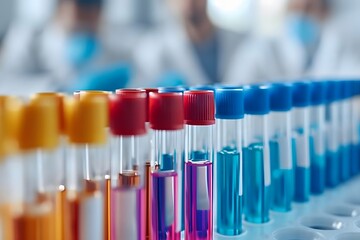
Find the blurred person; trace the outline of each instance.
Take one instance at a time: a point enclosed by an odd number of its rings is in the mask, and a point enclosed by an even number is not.
[[[36,28],[32,28],[22,25],[20,26],[15,24],[6,37],[2,57],[2,68],[5,72],[23,75],[30,75],[45,74],[54,79],[59,89],[66,89],[79,88],[92,89],[95,83],[96,88],[100,86],[106,90],[118,87],[124,85],[114,81],[118,77],[102,73],[101,69],[105,67],[107,72],[114,73],[119,73],[113,70],[109,64],[113,64],[120,60],[119,57],[114,54],[114,50],[105,43],[106,34],[103,30],[102,25],[102,12],[104,3],[103,0],[58,0],[53,19],[48,23],[43,26]],[[112,78],[110,82],[106,79],[101,79],[101,75]],[[118,68],[123,69],[123,64],[119,67],[115,64],[114,68]],[[95,73],[100,77],[92,77]],[[87,79],[83,76],[92,76]],[[94,84],[90,81],[95,81]]]
[[[224,29],[220,29],[211,22],[207,13],[207,0],[168,0],[169,7],[174,11],[175,19],[168,19],[168,22],[155,31],[149,34],[139,45],[134,54],[134,60],[136,65],[137,77],[137,86],[163,86],[186,85],[212,84],[235,81],[230,78],[239,79],[241,74],[246,70],[242,68],[242,63],[234,61],[234,54],[236,49],[244,55],[250,55],[245,53],[251,38],[247,33],[235,33]],[[231,71],[236,72],[236,74],[228,75]]]

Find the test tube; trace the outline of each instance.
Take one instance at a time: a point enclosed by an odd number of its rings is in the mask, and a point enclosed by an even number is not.
[[[339,167],[340,173],[340,180],[343,182],[347,181],[350,177],[351,169],[351,103],[350,98],[351,90],[351,86],[347,80],[340,80],[340,102],[339,100],[340,106],[340,115],[339,113],[340,121],[340,169]]]
[[[340,128],[339,129],[340,121],[339,115],[340,113],[340,105],[338,101],[340,93],[339,83],[333,80],[327,82],[328,88],[327,86],[326,97],[327,101],[326,108],[326,167],[326,186],[331,188],[335,187],[339,184],[340,178],[340,170],[339,172],[340,164],[340,154],[339,156],[340,148],[340,144],[339,140]]]
[[[216,106],[216,154],[214,163],[215,195],[215,226],[216,232],[223,235],[232,236],[242,234],[243,193],[243,182],[242,178],[243,174],[242,169],[243,165],[242,158],[242,150],[244,107],[244,92],[242,88],[227,89],[221,88],[216,90],[215,100]]]
[[[104,223],[106,212],[104,208],[106,196],[105,174],[106,138],[106,129],[108,122],[108,103],[107,99],[101,96],[94,96],[90,94],[85,94],[76,99],[68,99],[66,102],[66,123],[69,140],[69,151],[67,165],[66,185],[65,224],[65,238],[71,240],[95,240],[104,239]]]
[[[326,155],[325,157],[325,133],[326,128],[325,121],[325,108],[327,85],[327,81],[312,81],[311,94],[310,121],[310,137],[309,141],[310,151],[310,158],[311,180],[311,194],[322,194],[325,189]]]
[[[30,240],[36,239],[41,240],[56,239],[56,216],[57,210],[56,193],[61,180],[61,175],[58,171],[57,166],[59,156],[58,147],[59,140],[58,113],[58,107],[56,102],[49,99],[45,101],[39,98],[33,98],[22,109],[20,118],[19,139],[19,146],[22,153],[23,181],[23,207],[21,211],[14,221],[14,229],[15,239]]]
[[[351,175],[354,176],[358,174],[360,170],[360,151],[359,146],[360,136],[360,132],[358,127],[359,111],[360,106],[356,104],[358,104],[357,93],[358,95],[358,81],[354,80],[352,80],[351,82],[350,80],[351,88],[351,120],[350,118],[351,124]]]
[[[271,209],[280,212],[287,212],[291,210],[291,203],[293,198],[294,184],[294,176],[292,155],[291,146],[291,113],[290,113],[292,106],[292,85],[285,83],[275,83],[271,85],[270,107],[271,111],[269,118],[269,122],[270,154],[271,170],[272,196]]]
[[[215,124],[214,107],[214,91],[208,91],[194,90],[192,91],[185,91],[184,96],[185,123],[186,125],[186,147],[185,154],[186,158],[185,167],[185,239],[199,240],[202,239],[212,239],[213,229],[213,181],[212,177],[213,167],[213,153],[214,149],[213,142],[213,125]]]
[[[15,235],[14,228],[14,218],[16,218],[18,208],[21,204],[23,183],[22,178],[22,165],[18,150],[17,138],[17,133],[19,126],[19,120],[22,104],[17,98],[6,96],[0,96],[0,239],[7,240],[14,240]]]
[[[145,240],[145,194],[144,190],[145,176],[145,161],[144,154],[141,153],[141,138],[146,132],[145,128],[146,112],[146,92],[143,90],[137,90],[126,89],[117,91],[115,96],[112,98],[110,106],[110,126],[113,137],[112,161],[111,174],[111,240],[132,239]]]
[[[270,195],[271,181],[271,173],[268,128],[268,117],[270,110],[270,87],[267,85],[255,85],[245,87],[245,117],[243,159],[244,163],[244,208],[245,220],[251,223],[264,223],[270,221],[269,212],[271,201]]]
[[[358,173],[360,173],[360,80],[356,80],[356,85],[355,98],[353,102],[353,109],[356,113],[355,114],[354,123],[354,127],[353,131],[357,133],[358,135],[357,149],[358,155],[358,167],[359,165]]]
[[[184,125],[183,97],[182,93],[150,93],[150,126],[153,131],[153,144],[151,170],[151,178],[152,232],[152,239],[155,240],[179,240],[181,232],[181,218],[183,210],[180,206],[182,194],[181,189],[183,189],[181,185],[182,181],[182,157],[184,149],[184,135],[183,131]]]
[[[310,195],[310,157],[309,134],[309,108],[311,101],[311,86],[310,82],[305,81],[301,82],[297,82],[293,83],[293,99],[292,122],[292,150],[293,156],[295,185],[294,194],[294,201],[299,202],[305,202],[309,201]]]

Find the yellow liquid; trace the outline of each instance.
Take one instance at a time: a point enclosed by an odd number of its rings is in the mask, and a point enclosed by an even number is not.
[[[2,228],[0,232],[0,239],[8,240],[12,240],[14,239],[13,232],[13,228],[12,215],[10,206],[6,205],[2,205],[1,207],[0,205],[0,221],[2,225]]]
[[[104,220],[105,218],[104,225],[104,240],[110,240],[111,233],[110,226],[110,199],[111,187],[111,183],[110,179],[106,179],[105,182],[105,191],[104,212],[105,213]]]

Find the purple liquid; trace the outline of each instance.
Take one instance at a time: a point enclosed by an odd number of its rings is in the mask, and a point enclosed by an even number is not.
[[[180,227],[177,227],[178,223],[177,224],[178,201],[178,174],[174,171],[160,171],[156,172],[151,172],[151,184],[152,190],[151,200],[152,210],[151,214],[152,218],[152,224],[151,229],[152,240],[169,240],[180,239]]]
[[[185,163],[185,238],[193,240],[203,240],[212,239],[213,226],[212,221],[213,201],[212,178],[212,162],[205,160],[200,161],[189,161]]]
[[[129,239],[144,240],[145,238],[145,225],[146,221],[145,210],[145,194],[143,189],[117,187],[112,189],[111,192],[111,240]]]

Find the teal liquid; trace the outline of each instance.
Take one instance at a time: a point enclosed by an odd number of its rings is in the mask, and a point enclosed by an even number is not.
[[[339,167],[340,173],[340,178],[341,182],[345,182],[346,181],[350,178],[351,168],[351,147],[350,145],[340,146],[340,169]]]
[[[259,143],[255,143],[243,149],[244,157],[243,161],[244,163],[244,177],[243,181],[244,185],[244,206],[245,220],[252,223],[264,223],[269,221],[270,197],[271,197],[270,190],[270,185],[265,187],[264,165],[264,161],[263,144]]]
[[[310,197],[310,168],[299,166],[297,164],[297,157],[296,150],[297,152],[296,144],[296,140],[294,137],[292,140],[292,146],[294,173],[294,185],[295,187],[294,192],[294,196],[293,200],[296,202],[305,202],[309,201]]]
[[[270,153],[271,167],[272,173],[271,175],[272,179],[271,183],[272,189],[272,194],[271,209],[275,211],[282,212],[286,212],[291,210],[291,204],[293,196],[294,182],[293,169],[282,169],[280,166],[280,152],[279,143],[276,141],[270,141]]]
[[[223,235],[233,236],[241,234],[242,230],[242,194],[240,190],[242,182],[240,168],[241,165],[240,154],[236,149],[228,148],[224,148],[223,150],[217,153],[217,161],[216,165],[217,177],[217,213],[216,220],[217,232]]]
[[[336,187],[339,183],[339,170],[340,166],[339,157],[339,152],[337,151],[338,152],[327,151],[326,156],[326,186],[331,188]]]
[[[316,194],[321,194],[324,192],[325,188],[325,178],[326,164],[325,155],[320,155],[316,153],[315,149],[315,145],[314,138],[310,136],[310,159],[311,179],[311,193]]]

